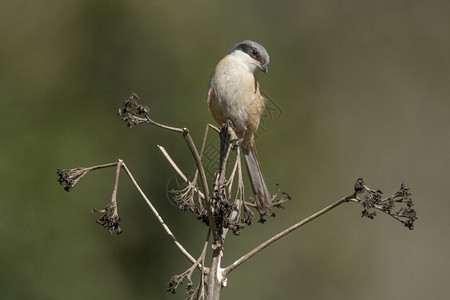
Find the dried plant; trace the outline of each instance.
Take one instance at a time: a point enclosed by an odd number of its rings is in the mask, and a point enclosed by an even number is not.
[[[116,167],[116,174],[111,201],[101,210],[95,209],[91,211],[102,213],[97,222],[111,233],[122,233],[116,198],[120,171],[124,171],[147,204],[173,242],[192,264],[190,268],[178,275],[173,276],[168,283],[168,291],[175,293],[178,287],[185,282],[189,299],[218,299],[221,290],[227,283],[227,279],[230,273],[265,248],[290,233],[343,203],[354,202],[363,205],[362,216],[374,219],[377,210],[384,212],[412,230],[417,217],[409,190],[402,184],[397,192],[389,197],[383,197],[383,193],[378,189],[372,189],[366,186],[362,178],[357,179],[351,194],[337,201],[270,238],[239,258],[232,264],[222,269],[220,265],[224,252],[223,245],[229,230],[238,236],[244,228],[252,224],[255,205],[251,198],[246,199],[241,166],[239,142],[234,132],[232,124],[228,122],[220,130],[212,125],[207,125],[200,152],[195,145],[187,128],[177,128],[161,124],[151,119],[149,115],[150,111],[148,107],[138,103],[139,96],[133,92],[119,111],[120,118],[130,127],[141,124],[147,124],[181,134],[185,141],[196,164],[196,171],[192,182],[187,178],[162,146],[158,146],[166,159],[186,184],[184,188],[172,191],[173,201],[180,210],[193,213],[207,228],[207,234],[202,251],[196,260],[175,237],[154,206],[144,193],[123,161],[119,159],[117,162],[85,168],[57,169],[59,180],[66,191],[70,191],[80,179],[93,170],[112,167]],[[217,170],[211,193],[202,160],[208,133],[211,129],[218,133],[221,141],[219,169]],[[288,193],[281,191],[276,183],[276,192],[272,198],[274,208],[280,208],[292,198]],[[236,151],[236,159],[228,176],[226,172],[231,151]],[[212,249],[212,258],[209,268],[204,265],[209,244]],[[200,270],[200,281],[195,285],[192,276],[195,270]],[[259,222],[266,222],[265,216],[260,216]],[[272,210],[269,216],[276,217]]]
[[[364,196],[362,199],[358,196],[358,202],[362,204],[364,208],[362,212],[362,216],[372,219],[376,216],[376,210],[379,210],[389,215],[400,222],[411,230],[414,229],[414,223],[417,219],[416,212],[413,208],[413,204],[409,190],[406,186],[402,183],[398,191],[392,196],[383,198],[383,192],[378,189],[376,190],[368,188],[364,183],[363,179],[359,178],[355,186],[355,189],[359,194]],[[396,205],[400,207],[396,210]]]

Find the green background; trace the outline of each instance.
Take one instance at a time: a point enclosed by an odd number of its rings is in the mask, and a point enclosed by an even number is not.
[[[186,173],[193,173],[194,165],[184,141],[176,134],[142,125],[129,130],[116,114],[131,91],[137,92],[155,120],[170,125],[189,128],[199,144],[206,123],[213,121],[205,106],[205,89],[216,62],[237,42],[248,38],[263,43],[271,56],[268,75],[258,75],[263,90],[279,107],[281,113],[267,117],[257,140],[258,152],[268,185],[278,182],[294,198],[273,220],[246,228],[239,237],[230,236],[225,243],[224,266],[283,229],[349,193],[357,177],[363,177],[369,186],[382,189],[388,195],[395,192],[402,181],[411,189],[419,219],[412,232],[388,216],[379,214],[374,220],[361,219],[359,205],[346,204],[274,244],[230,274],[222,299],[438,299],[447,296],[450,273],[449,195],[450,109],[450,1],[125,1],[0,1],[0,138],[0,299],[185,299],[182,285],[175,296],[165,291],[168,279],[189,267],[188,261],[178,252],[125,175],[121,177],[118,196],[124,234],[112,236],[94,222],[98,216],[89,212],[92,207],[102,208],[110,199],[114,178],[113,168],[89,174],[68,194],[57,183],[56,169],[79,167],[123,159],[179,240],[195,257],[200,253],[206,229],[191,215],[177,211],[167,197],[167,185],[175,174],[155,145],[163,145]]]

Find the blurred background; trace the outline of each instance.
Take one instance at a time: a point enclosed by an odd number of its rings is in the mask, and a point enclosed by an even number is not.
[[[450,1],[420,1],[138,1],[26,1],[0,1],[0,105],[1,113],[0,182],[0,299],[185,299],[184,284],[175,295],[165,292],[171,276],[181,273],[190,266],[164,233],[156,219],[125,176],[121,176],[118,195],[123,235],[111,235],[94,222],[99,216],[90,212],[93,207],[103,208],[110,199],[114,178],[113,168],[88,174],[69,194],[57,182],[56,169],[89,166],[123,159],[178,239],[194,257],[200,253],[206,229],[192,215],[177,211],[166,194],[175,173],[155,145],[163,145],[186,174],[194,173],[194,164],[181,136],[144,125],[129,130],[116,114],[131,91],[140,94],[142,103],[149,105],[154,120],[170,125],[189,128],[199,144],[206,124],[213,121],[205,105],[205,90],[215,65],[235,43],[248,38],[262,43],[272,57],[268,75],[258,74],[262,90],[270,99],[272,113],[267,113],[256,143],[268,185],[280,182],[282,190],[290,193],[294,199],[264,225],[256,223],[245,229],[239,237],[229,236],[225,245],[224,267],[276,233],[351,192],[356,179],[362,176],[370,187],[382,189],[387,196],[395,192],[403,181],[411,189],[419,219],[412,232],[387,215],[379,214],[374,220],[362,219],[360,205],[345,204],[272,245],[230,274],[222,299],[290,299],[439,299],[448,295],[450,239],[448,223],[450,207],[447,191],[449,182],[450,122]]]

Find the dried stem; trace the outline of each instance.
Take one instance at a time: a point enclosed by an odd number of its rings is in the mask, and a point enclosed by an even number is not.
[[[202,183],[202,187],[204,192],[205,200],[205,205],[207,212],[209,221],[209,225],[212,231],[215,243],[220,242],[220,239],[217,227],[215,223],[211,207],[211,200],[209,196],[209,187],[207,181],[206,176],[201,160],[200,156],[198,152],[187,128],[183,128],[183,136],[193,156],[197,166],[200,176],[200,182]]]
[[[147,124],[156,126],[160,128],[179,133],[183,136],[192,154],[200,175],[200,180],[205,198],[205,205],[209,222],[213,235],[214,240],[216,243],[220,243],[220,238],[218,230],[216,226],[211,208],[211,200],[209,194],[209,187],[207,182],[206,175],[201,160],[201,158],[190,134],[188,128],[180,128],[164,125],[153,120],[149,116],[150,111],[148,107],[140,104],[136,101],[140,98],[137,94],[133,93],[125,102],[124,109],[120,110],[118,114],[122,117],[122,120],[126,121],[129,127],[140,124]],[[143,114],[144,118],[138,116]]]
[[[184,181],[186,183],[190,186],[195,190],[195,192],[199,193],[200,197],[203,198],[204,198],[204,194],[200,191],[199,191],[195,185],[195,179],[192,183],[179,168],[170,156],[163,146],[157,145],[158,147],[171,165]]]
[[[199,153],[187,128],[180,128],[164,125],[149,118],[149,108],[136,102],[139,98],[134,92],[126,102],[123,110],[119,110],[122,120],[127,121],[129,127],[140,124],[147,124],[181,134],[189,148],[196,164],[196,172],[192,182],[186,177],[164,148],[158,145],[160,150],[171,165],[189,186],[178,193],[177,198],[183,201],[178,204],[183,209],[185,204],[198,212],[198,216],[208,225],[208,232],[200,256],[196,259],[179,243],[156,209],[144,193],[123,161],[119,159],[117,162],[85,168],[65,169],[58,169],[59,182],[65,185],[64,189],[68,191],[85,175],[91,171],[98,169],[116,166],[116,175],[111,200],[103,210],[93,209],[104,214],[97,222],[108,228],[111,233],[115,231],[121,233],[117,202],[117,194],[120,170],[122,168],[147,204],[173,242],[192,264],[186,271],[179,275],[173,276],[169,284],[168,290],[174,293],[177,287],[187,278],[187,286],[186,291],[191,294],[190,299],[219,299],[221,288],[227,284],[227,275],[261,251],[285,236],[329,211],[346,202],[356,202],[363,206],[362,217],[374,218],[376,214],[375,210],[380,210],[394,218],[410,229],[414,229],[414,222],[417,218],[413,205],[409,189],[402,184],[397,192],[393,196],[383,198],[383,194],[380,190],[367,187],[361,177],[357,180],[352,194],[339,200],[284,230],[265,241],[224,269],[220,265],[223,254],[223,244],[229,230],[238,235],[245,224],[251,224],[253,214],[249,207],[256,207],[253,203],[245,203],[245,197],[239,146],[241,141],[236,136],[230,120],[220,130],[215,126],[208,124],[205,131],[200,153]],[[215,178],[213,195],[210,194],[202,159],[208,132],[210,128],[218,132],[221,137],[219,170]],[[230,178],[226,179],[226,168],[231,150],[237,149],[237,159],[233,167]],[[211,231],[214,239],[211,268],[205,267],[205,259],[209,243],[209,238]],[[288,194],[280,191],[277,183],[277,191],[274,196],[274,200],[280,196],[279,200],[274,202],[274,207],[279,207],[291,198]],[[192,275],[197,268],[201,271],[200,284],[193,290]],[[231,196],[236,174],[238,178],[234,202]],[[198,189],[197,182],[199,176],[203,192]],[[199,205],[195,206],[194,195],[198,196]],[[243,208],[244,219],[241,218]]]
[[[58,182],[63,185],[66,191],[70,191],[80,179],[90,172],[99,169],[112,167],[117,165],[116,161],[115,163],[111,163],[98,165],[90,167],[83,167],[71,169],[60,169],[62,168],[57,169],[57,173],[59,176]]]
[[[196,261],[188,252],[178,241],[175,236],[171,231],[150,201],[140,187],[127,167],[123,161],[119,160],[121,164],[121,166],[128,176],[135,187],[138,191],[141,196],[145,201],[152,211],[162,226],[173,242],[179,249],[184,255],[187,258],[193,263],[197,262]],[[200,268],[201,270],[201,265]]]
[[[338,206],[355,198],[357,196],[353,193],[351,196],[345,197],[328,206],[305,219],[295,224],[274,236],[261,244],[240,258],[232,264],[223,270],[223,277],[225,277],[231,272],[259,252],[268,246],[273,243],[295,230],[306,224],[329,211]]]
[[[108,231],[112,234],[116,231],[118,235],[122,233],[122,229],[120,228],[120,224],[121,220],[118,213],[117,196],[118,185],[121,165],[122,161],[118,160],[116,164],[116,172],[112,195],[111,198],[111,202],[106,205],[105,209],[101,210],[94,208],[93,207],[92,212],[100,212],[104,214],[96,222],[109,230]]]
[[[123,161],[119,159],[116,168],[116,172],[114,185],[111,199],[112,198],[111,202],[114,208],[114,211],[113,216],[119,217],[118,216],[117,198],[117,194],[119,179],[121,165],[123,164]]]
[[[226,166],[231,149],[230,138],[234,132],[231,126],[223,126],[219,134],[221,139],[220,148],[220,156],[219,171],[216,175],[216,179],[214,185],[214,193],[212,199],[215,210],[216,221],[219,225],[221,229],[220,244],[213,245],[213,250],[211,267],[207,282],[207,299],[219,299],[221,288],[226,285],[226,281],[222,276],[222,269],[220,265],[223,254],[223,243],[227,233],[230,219],[230,215],[236,212],[229,200],[225,190],[226,190],[225,178]]]
[[[199,292],[199,287],[202,286],[204,281],[205,274],[209,273],[209,268],[202,268],[199,266],[204,265],[204,262],[209,242],[209,237],[211,231],[209,227],[208,229],[206,237],[202,251],[199,257],[193,264],[193,265],[184,272],[182,274],[173,276],[168,284],[168,289],[171,293],[175,293],[178,286],[184,282],[182,281],[186,278],[188,281],[186,289],[187,293],[194,294]],[[198,267],[202,272],[199,286],[194,290],[191,288],[193,287],[192,276],[193,273]]]

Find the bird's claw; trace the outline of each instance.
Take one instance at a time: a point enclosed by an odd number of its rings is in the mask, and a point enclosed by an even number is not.
[[[232,146],[232,150],[235,150],[241,146],[243,142],[243,136],[242,138],[238,138],[231,140]]]

